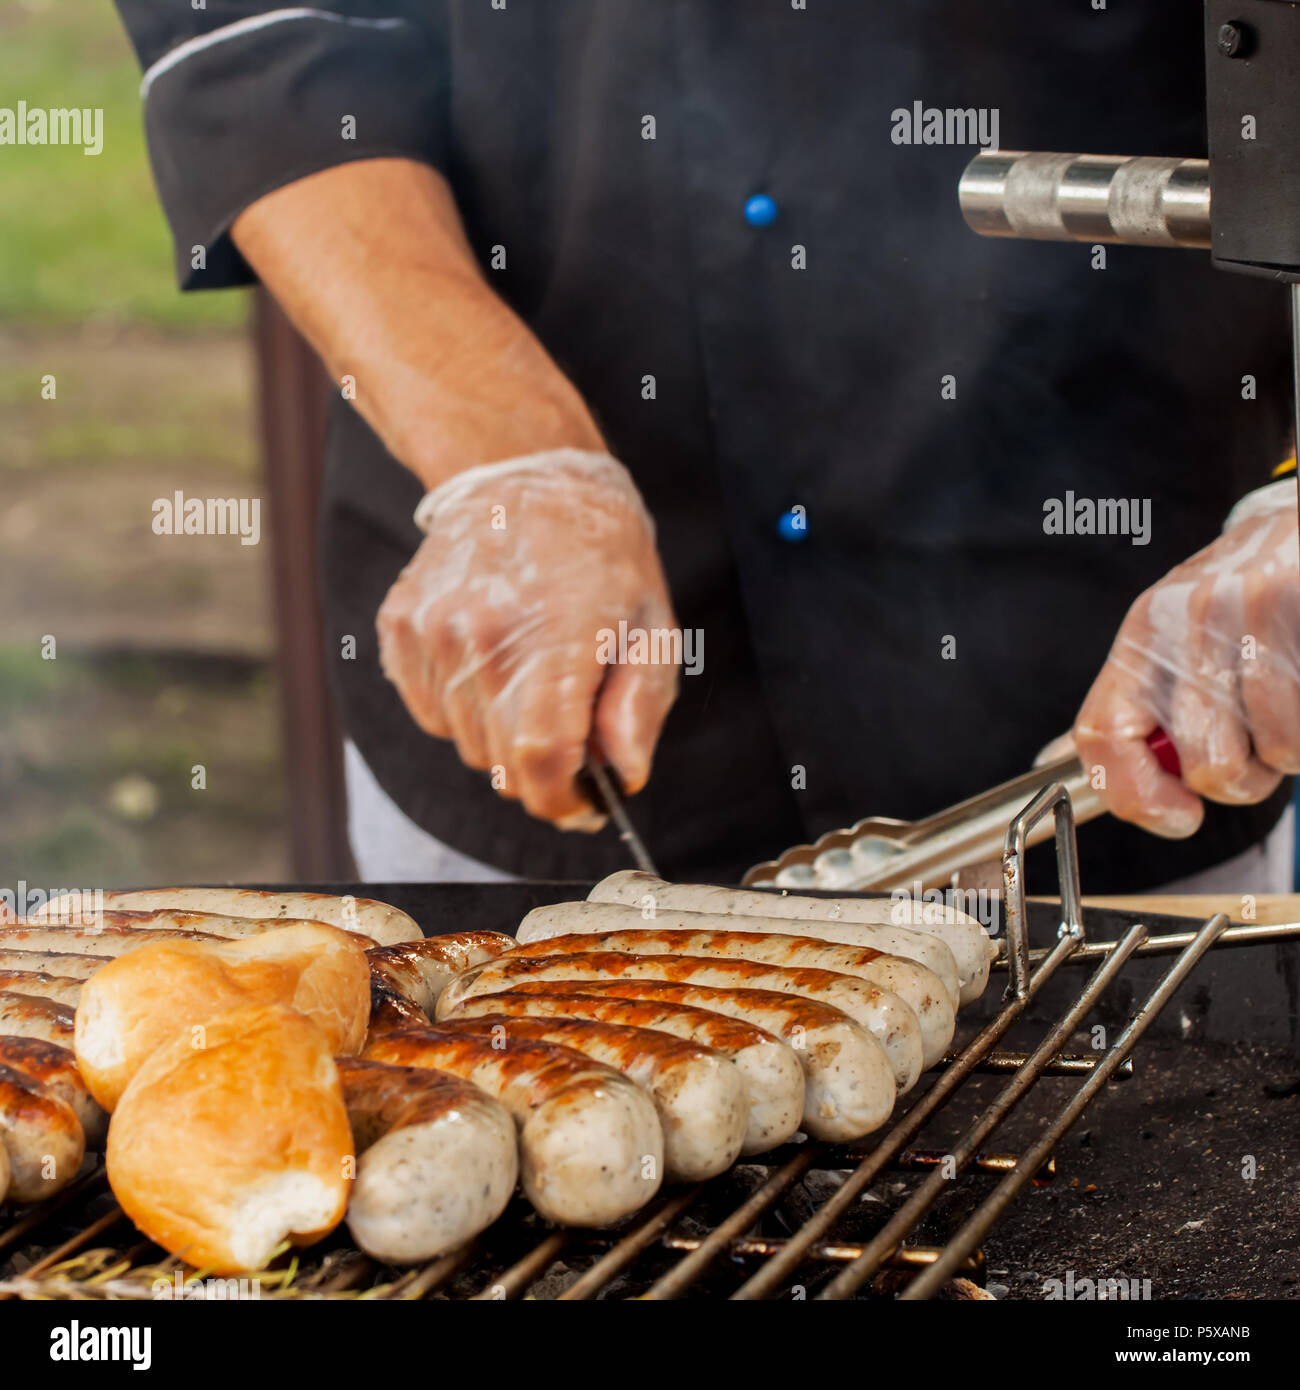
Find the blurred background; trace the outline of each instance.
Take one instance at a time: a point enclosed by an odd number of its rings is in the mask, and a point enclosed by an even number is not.
[[[274,652],[267,503],[262,501],[262,543],[245,547],[233,536],[155,536],[151,503],[180,489],[191,497],[264,497],[248,292],[179,296],[172,281],[170,244],[151,181],[141,126],[136,62],[108,0],[0,0],[0,99],[5,105],[103,107],[104,149],[93,158],[72,146],[0,146],[0,557],[0,885],[56,886],[286,879],[291,865]],[[54,376],[56,399],[42,400],[42,377]],[[194,766],[205,770],[206,789],[192,787]]]

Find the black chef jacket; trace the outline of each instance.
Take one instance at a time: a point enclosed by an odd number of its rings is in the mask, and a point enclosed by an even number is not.
[[[347,160],[400,154],[433,164],[449,178],[485,272],[576,383],[648,500],[681,624],[704,631],[704,673],[684,680],[635,816],[662,870],[675,877],[733,879],[751,863],[871,812],[913,819],[1026,769],[1039,745],[1068,727],[1131,601],[1174,564],[1213,539],[1233,503],[1286,455],[1286,329],[1281,289],[1213,271],[1204,253],[1111,247],[1098,269],[1091,247],[980,239],[962,223],[955,186],[974,146],[899,142],[914,108],[996,110],[1002,148],[1192,156],[1205,153],[1200,6],[1181,0],[1133,0],[1098,11],[1077,0],[921,0],[887,6],[849,0],[531,0],[341,0],[289,11],[246,0],[208,0],[207,8],[118,0],[142,62],[149,147],[185,287],[224,286],[253,278],[226,234],[239,211],[274,187]],[[464,853],[527,876],[594,877],[627,863],[616,838],[564,835],[528,816],[416,727],[378,669],[374,613],[420,538],[410,516],[422,489],[341,400],[332,419],[323,520],[330,659],[347,728],[384,787],[419,825]],[[1279,816],[1287,789],[1257,808],[1213,807],[1191,841],[1163,842],[1108,818],[1083,830],[1083,883],[1094,891],[1147,887],[1221,861],[1258,841]],[[1150,499],[1151,538],[1046,534],[1044,503],[1074,497]],[[780,522],[801,506],[806,531]]]

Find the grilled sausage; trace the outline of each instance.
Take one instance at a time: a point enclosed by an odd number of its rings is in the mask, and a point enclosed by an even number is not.
[[[39,1202],[57,1193],[77,1176],[84,1154],[85,1141],[81,1125],[72,1109],[54,1096],[47,1087],[13,1068],[0,1066],[0,1140],[7,1152],[10,1170],[7,1200],[24,1203]]]
[[[423,1025],[429,1022],[427,1015],[412,1001],[389,986],[382,975],[372,972],[370,995],[370,1010],[367,1032],[367,1041],[400,1028]]]
[[[70,1106],[81,1123],[87,1149],[101,1148],[107,1133],[108,1115],[94,1100],[76,1065],[75,1054],[68,1048],[35,1037],[0,1037],[0,1065],[9,1067],[44,1085],[59,1100]]]
[[[955,960],[960,1003],[967,1004],[982,995],[998,947],[978,920],[947,905],[907,899],[854,897],[826,898],[691,884],[672,884],[635,870],[615,873],[596,885],[589,896],[589,901],[631,905],[659,916],[660,910],[759,919],[763,924],[744,923],[746,929],[787,931],[855,945],[868,946],[917,960],[943,976],[944,953],[928,954],[932,940],[941,943]],[[789,926],[790,919],[799,921],[798,929]]]
[[[645,1089],[656,1103],[664,1140],[665,1177],[672,1181],[698,1182],[727,1170],[740,1154],[747,1123],[744,1084],[739,1072],[727,1059],[701,1046],[646,1029],[578,1019],[533,1017],[514,1011],[456,1020],[463,1028],[492,1036],[558,1044],[572,1048],[620,1072]]]
[[[194,933],[230,940],[259,936],[274,930],[307,924],[314,927],[322,925],[311,918],[257,918],[167,909],[139,910],[115,910],[103,910],[94,919],[84,920],[78,917],[70,921],[53,912],[43,919],[32,918],[22,925],[33,928],[96,930],[123,929],[153,932],[157,935],[181,933]],[[350,931],[366,948],[373,944],[372,939],[357,931]]]
[[[237,918],[267,919],[272,918],[310,920],[361,933],[382,944],[421,939],[423,934],[413,919],[393,906],[370,899],[298,892],[283,893],[227,888],[163,888],[131,891],[106,891],[103,895],[104,910],[170,910],[189,913],[211,913]],[[61,915],[58,897],[28,916],[31,921],[54,921]]]
[[[768,989],[708,985],[643,975],[639,968],[627,969],[630,958],[616,955],[590,955],[501,962],[501,991],[530,989],[529,981],[544,982],[558,992],[576,989],[595,995],[691,1005],[743,1020],[783,1038],[792,1046],[803,1068],[806,1082],[802,1127],[811,1137],[838,1142],[859,1138],[879,1128],[888,1119],[895,1097],[892,1069],[877,1039],[840,1010],[814,1001]],[[602,974],[601,962],[609,962],[610,969]]]
[[[539,908],[524,916],[517,936],[522,945],[569,933],[594,933],[649,928],[692,931],[723,931],[735,929],[762,933],[797,934],[812,939],[829,939],[822,923],[800,921],[796,927],[789,918],[728,915],[660,904],[657,899],[646,895],[639,906],[607,902],[561,903]],[[886,924],[855,925],[851,937],[839,942],[915,961],[936,973],[956,1006],[960,992],[959,974],[953,953],[940,939]]]
[[[651,1098],[623,1076],[566,1047],[513,1039],[488,1039],[455,1023],[445,1026],[406,1029],[379,1038],[368,1046],[365,1056],[377,1060],[450,1072],[479,1086],[507,1106],[520,1129],[520,1178],[525,1193],[541,1215],[562,1225],[602,1227],[631,1213],[655,1196],[663,1177],[663,1136]]]
[[[637,929],[595,934],[577,933],[516,947],[511,956],[538,956],[608,950],[640,955],[668,954],[750,960],[783,967],[822,969],[859,978],[900,997],[914,1012],[920,1025],[923,1066],[933,1066],[944,1056],[955,1031],[955,1005],[938,976],[917,962],[883,954],[877,950],[827,943],[786,934],[737,931]]]
[[[469,1082],[447,1074],[353,1058],[339,1058],[337,1064],[357,1156],[356,1175],[347,1210],[347,1224],[359,1247],[374,1258],[395,1264],[432,1259],[464,1244],[499,1217],[515,1188],[518,1167],[516,1126],[506,1108]]]
[[[11,1176],[8,1152],[2,1139],[0,1142],[0,1206],[6,1201]],[[2,918],[4,907],[3,900],[0,900],[0,918]]]
[[[113,958],[107,955],[95,955],[22,949],[12,950],[0,949],[0,970],[11,971],[32,971],[85,980],[100,966]]]
[[[0,952],[20,950],[115,957],[161,939],[173,939],[218,942],[221,938],[209,933],[185,930],[161,929],[142,929],[122,926],[88,927],[67,927],[36,925],[0,929]]]
[[[61,1045],[71,1050],[74,1045],[74,1028],[75,1010],[65,1005],[49,1000],[14,992],[0,992],[0,1037],[8,1036],[36,1038]]]
[[[863,980],[822,970],[783,968],[745,960],[669,955],[640,956],[611,952],[534,957],[508,957],[469,969],[453,981],[444,992],[436,1009],[440,1018],[447,1017],[461,998],[508,990],[514,979],[638,978],[736,988],[762,988],[819,1001],[841,1010],[868,1030],[881,1044],[892,1068],[897,1090],[902,1093],[913,1085],[922,1071],[922,1050],[919,1024],[913,1011],[899,998]]]
[[[17,992],[30,996],[44,998],[75,1008],[79,998],[82,981],[72,977],[58,976],[39,971],[15,970],[2,970],[0,974],[0,992]]]
[[[521,982],[509,993],[487,995],[463,1001],[454,1014],[457,1019],[497,1012],[538,1017],[586,1019],[669,1033],[712,1049],[728,1058],[739,1069],[746,1087],[747,1123],[741,1154],[763,1153],[788,1140],[798,1130],[804,1103],[805,1082],[799,1059],[788,1045],[760,1027],[701,1008],[647,1000],[608,998],[586,992],[586,983],[575,983],[571,989],[544,981]]]
[[[467,931],[434,937],[387,947],[373,948],[368,952],[372,970],[380,972],[393,989],[416,1004],[432,1020],[438,996],[451,978],[470,966],[492,959],[515,946],[515,939],[504,934],[490,931]]]

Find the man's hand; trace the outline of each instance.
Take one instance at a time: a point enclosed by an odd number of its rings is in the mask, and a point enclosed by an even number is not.
[[[620,619],[640,628],[671,628],[674,618],[645,506],[625,469],[608,455],[557,451],[456,477],[428,499],[428,537],[385,598],[377,621],[382,664],[419,725],[434,736],[453,738],[463,760],[472,767],[495,770],[494,786],[535,815],[569,828],[596,829],[604,822],[583,801],[574,784],[593,733],[630,793],[647,780],[654,743],[677,691],[676,665],[608,665],[599,659],[602,630],[617,632]]]
[[[1204,812],[1201,796],[1223,803],[1255,803],[1268,797],[1286,773],[1300,772],[1300,555],[1295,482],[1252,496],[1252,509],[1209,546],[1179,566],[1139,598],[1121,626],[1108,659],[1079,712],[1072,734],[1085,769],[1104,769],[1103,799],[1114,814],[1168,838],[1188,837],[1199,828]],[[1181,780],[1164,772],[1144,739],[1158,727],[1169,733],[1181,761]]]
[[[356,408],[430,494],[428,537],[392,588],[377,618],[383,666],[422,729],[453,740],[471,767],[503,769],[503,791],[541,818],[592,829],[601,824],[572,782],[593,737],[631,792],[645,784],[655,741],[676,689],[675,667],[603,666],[596,659],[599,628],[672,626],[673,618],[648,516],[630,476],[611,457],[583,399],[528,329],[490,287],[476,262],[445,179],[429,167],[399,158],[346,163],[284,186],[249,206],[231,229],[240,250],[340,382],[351,379]],[[544,453],[552,462],[503,470],[482,466]]]

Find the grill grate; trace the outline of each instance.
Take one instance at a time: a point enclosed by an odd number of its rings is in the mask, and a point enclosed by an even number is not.
[[[338,1240],[297,1257],[287,1255],[259,1277],[258,1297],[291,1299],[552,1298],[569,1301],[605,1296],[668,1300],[690,1295],[752,1300],[783,1295],[837,1300],[875,1292],[914,1300],[954,1294],[976,1297],[984,1273],[980,1244],[1023,1187],[1053,1180],[1053,1148],[1107,1084],[1131,1075],[1133,1047],[1206,952],[1219,940],[1231,945],[1245,932],[1267,930],[1270,940],[1300,936],[1300,927],[1228,930],[1225,916],[1212,917],[1198,931],[1153,938],[1138,924],[1115,942],[1085,942],[1070,801],[1060,785],[1041,791],[1008,827],[1004,860],[1008,988],[1000,1009],[961,1050],[949,1055],[882,1138],[855,1145],[794,1144],[697,1187],[669,1192],[615,1234],[554,1230],[540,1222],[521,1199],[467,1248],[408,1271],[387,1270]],[[110,1196],[101,1166],[38,1209],[20,1213],[0,1237],[0,1297],[151,1298],[158,1278],[171,1283],[191,1272],[137,1235]],[[1080,1057],[1063,1051],[1075,1031],[1134,956],[1176,952],[1176,957],[1105,1053]],[[1049,814],[1054,818],[1061,901],[1058,941],[1048,952],[1030,952],[1021,864],[1032,830]],[[1020,1155],[986,1151],[1001,1125],[1043,1076],[1077,1077],[1079,1083],[1033,1143]],[[999,1051],[996,1046],[1061,965],[1093,964],[1088,980],[1028,1053]],[[1008,1078],[956,1141],[936,1152],[910,1146],[977,1073]],[[939,1204],[960,1182],[975,1183],[981,1173],[998,1181],[936,1240]],[[882,1219],[874,1188],[896,1173],[924,1174],[900,1205]],[[784,1229],[759,1231],[762,1221]]]

